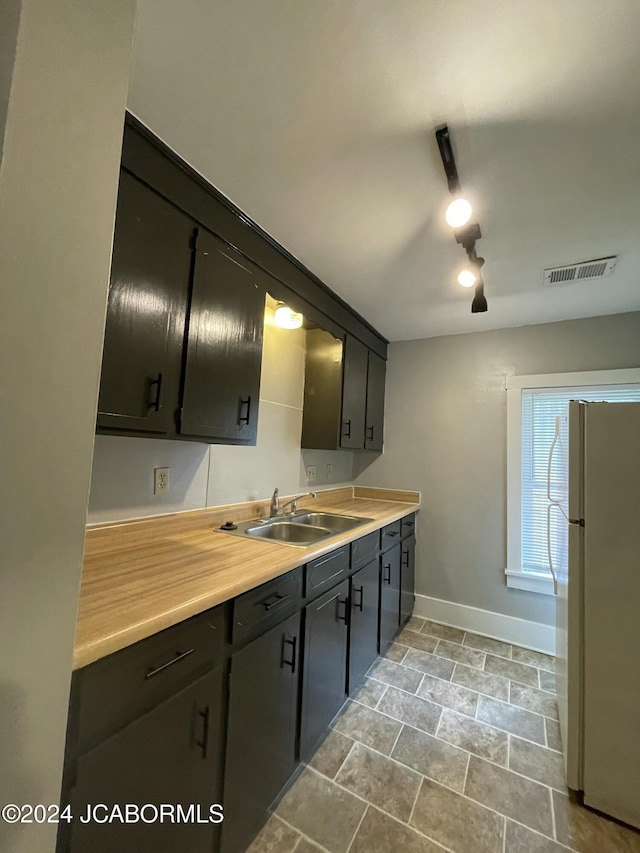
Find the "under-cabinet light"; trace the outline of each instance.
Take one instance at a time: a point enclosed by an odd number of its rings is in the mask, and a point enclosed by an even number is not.
[[[274,319],[275,324],[281,328],[288,329],[296,329],[301,327],[303,323],[303,315],[300,313],[294,312],[290,307],[283,303],[279,303],[275,310]]]

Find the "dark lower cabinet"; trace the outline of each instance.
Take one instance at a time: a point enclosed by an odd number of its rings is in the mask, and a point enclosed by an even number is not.
[[[211,853],[219,830],[219,823],[209,822],[211,805],[222,804],[220,784],[221,761],[222,670],[218,668],[142,716],[77,760],[74,785],[71,790],[71,809],[75,818],[57,850],[75,853],[112,853],[117,850],[147,853]],[[125,804],[148,805],[141,813],[145,820],[128,823],[115,819],[108,822],[81,822],[88,805],[105,804],[96,814],[101,821],[117,805],[124,809]],[[154,819],[159,804],[181,805],[186,816],[192,803],[195,809],[188,822],[173,822],[167,814],[164,820]],[[198,806],[201,823],[196,821]]]
[[[179,432],[184,435],[237,443],[256,444],[265,302],[266,291],[256,269],[239,253],[201,227],[196,239],[191,305],[188,326],[184,385]]]
[[[415,535],[412,535],[402,541],[400,545],[401,550],[400,573],[400,625],[404,625],[412,615],[414,607],[415,597]]]
[[[186,309],[189,291],[191,264],[191,243],[195,224],[171,204],[122,169],[119,188],[97,420],[98,428],[163,435],[175,431]]]
[[[346,685],[349,591],[349,581],[347,579],[305,607],[304,638],[304,659],[300,737],[300,756],[303,761],[309,758],[329,724],[346,699]]]
[[[379,594],[379,558],[376,557],[352,576],[350,580],[350,611],[348,677],[348,693],[350,694],[363,683],[366,673],[377,657],[377,637]]]
[[[380,586],[380,621],[379,652],[382,656],[397,633],[400,623],[400,573],[401,545],[399,543],[381,555]]]
[[[295,743],[296,738],[299,665],[300,612],[273,628],[233,655],[231,661],[229,707],[224,790],[225,819],[222,830],[222,853],[242,853],[249,845],[267,816],[267,809],[296,768]]]

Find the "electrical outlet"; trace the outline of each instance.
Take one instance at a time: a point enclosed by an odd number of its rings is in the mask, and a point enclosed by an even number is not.
[[[170,467],[154,468],[154,495],[169,493],[170,482],[169,477]]]
[[[316,467],[317,466],[313,465],[306,466],[306,470],[307,482],[311,483],[315,482],[316,478]]]
[[[333,472],[333,465],[331,464],[326,464],[326,481],[329,482],[332,480]]]

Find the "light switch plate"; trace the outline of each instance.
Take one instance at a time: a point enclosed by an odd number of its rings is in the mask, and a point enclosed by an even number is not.
[[[316,465],[307,465],[306,468],[307,483],[312,483],[316,481]]]
[[[329,463],[327,464],[326,465],[326,481],[329,482],[332,480],[333,474],[333,465]]]

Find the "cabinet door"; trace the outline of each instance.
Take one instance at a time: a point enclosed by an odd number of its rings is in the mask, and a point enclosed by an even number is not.
[[[392,641],[399,628],[400,620],[400,565],[401,551],[400,542],[381,556],[380,591],[380,633],[379,651],[382,656]]]
[[[413,611],[415,598],[415,536],[412,535],[401,542],[400,591],[400,624],[404,625],[411,616]]]
[[[186,307],[188,299],[193,223],[168,202],[123,170],[119,188],[97,420],[98,428],[162,434],[174,431],[178,400]]]
[[[353,575],[350,581],[350,604],[348,690],[350,694],[363,683],[366,673],[377,657],[379,591],[379,559],[377,557]]]
[[[368,356],[365,439],[365,449],[375,451],[382,451],[383,445],[384,406],[386,368],[386,361],[370,350]]]
[[[300,740],[300,756],[302,760],[308,759],[331,721],[346,699],[347,637],[348,601],[349,581],[344,581],[305,608],[305,641]]]
[[[368,351],[366,346],[356,339],[347,334],[345,342],[343,364],[342,415],[340,438],[340,446],[344,448],[364,449],[364,441]]]
[[[218,825],[209,821],[211,804],[222,803],[220,795],[220,748],[222,693],[222,677],[219,669],[207,675],[126,727],[78,760],[75,783],[71,793],[72,814],[76,817],[70,828],[70,853],[112,853],[117,850],[141,853],[211,853]],[[175,824],[168,819],[144,823],[97,822],[82,823],[76,818],[87,813],[87,805],[106,804],[108,811],[116,804],[123,808],[128,803],[142,806],[150,804],[143,812],[146,819],[154,819],[153,807],[162,804],[180,804],[186,813],[191,803],[200,808],[201,824],[195,819]]]
[[[225,816],[222,847],[224,853],[240,853],[247,848],[265,820],[268,808],[295,770],[295,743],[297,726],[298,668],[300,612],[273,628],[234,655],[231,662],[230,691],[224,794]]]
[[[265,302],[266,291],[254,268],[243,256],[201,227],[197,234],[192,295],[188,325],[186,365],[179,433],[229,443],[256,444]]]

